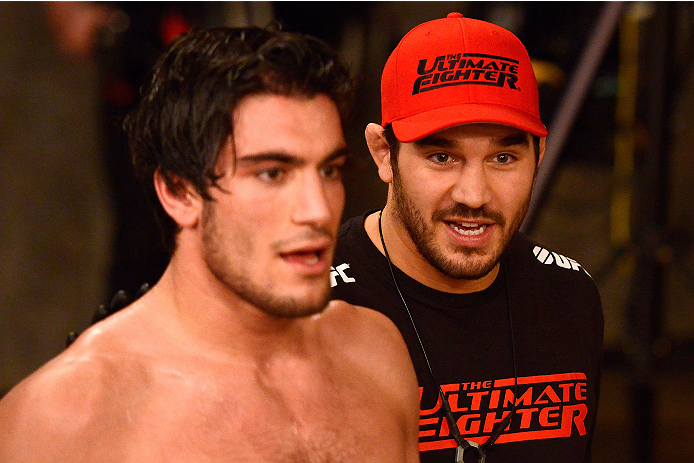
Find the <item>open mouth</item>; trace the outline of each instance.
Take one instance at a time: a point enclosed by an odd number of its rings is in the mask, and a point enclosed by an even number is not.
[[[489,224],[484,224],[469,222],[446,222],[449,226],[459,234],[465,236],[477,236],[483,234],[486,230]]]
[[[304,264],[309,265],[313,265],[319,262],[322,251],[315,251],[313,252],[301,252],[295,253],[297,259],[301,260]]]
[[[284,253],[280,254],[284,259],[289,262],[308,266],[312,266],[317,264],[321,261],[323,256],[325,255],[325,251],[321,249],[315,250],[306,250]]]
[[[321,233],[311,232],[279,242],[273,246],[276,253],[283,261],[294,266],[301,272],[318,273],[322,272],[329,268],[330,253],[334,245],[334,239],[326,233]]]

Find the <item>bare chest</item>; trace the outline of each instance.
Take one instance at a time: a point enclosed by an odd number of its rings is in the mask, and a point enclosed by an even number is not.
[[[290,463],[395,462],[404,460],[402,440],[403,426],[393,407],[371,388],[367,379],[340,374],[324,375],[312,371],[298,375],[290,373],[269,378],[255,375],[225,375],[218,378],[208,375],[180,376],[175,379],[158,380],[134,399],[124,416],[127,437],[123,439],[124,461],[258,462],[279,461]]]

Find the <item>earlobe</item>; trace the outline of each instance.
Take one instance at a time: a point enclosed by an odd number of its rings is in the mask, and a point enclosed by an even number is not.
[[[197,225],[202,210],[201,203],[201,198],[192,191],[188,183],[183,179],[177,176],[173,175],[174,191],[170,188],[158,167],[153,176],[154,187],[160,202],[166,213],[182,228],[191,228]]]
[[[372,157],[378,168],[379,177],[386,183],[391,183],[393,178],[390,153],[390,148],[384,134],[384,128],[376,123],[371,123],[366,126],[365,135],[367,145]]]

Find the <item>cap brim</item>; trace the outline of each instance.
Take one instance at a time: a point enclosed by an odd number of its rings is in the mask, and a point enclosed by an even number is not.
[[[393,121],[392,126],[395,136],[402,142],[412,142],[437,132],[457,125],[473,123],[495,123],[515,127],[541,137],[547,137],[547,129],[538,119],[524,112],[500,105],[480,104],[473,104],[469,103],[463,105],[445,106]]]

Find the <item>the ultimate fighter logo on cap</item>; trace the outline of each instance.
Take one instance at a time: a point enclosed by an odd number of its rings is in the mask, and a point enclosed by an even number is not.
[[[433,64],[427,69],[428,58],[420,60],[417,69],[419,76],[414,82],[412,95],[422,92],[448,86],[469,84],[486,85],[501,87],[505,84],[511,89],[520,90],[516,85],[518,78],[518,60],[491,55],[470,53],[458,53],[438,56],[433,60]]]
[[[452,126],[470,123],[495,123],[515,127],[539,137],[546,137],[547,131],[540,119],[538,89],[530,58],[523,44],[513,33],[495,24],[465,17],[459,13],[451,13],[447,17],[420,24],[405,35],[388,59],[384,68],[381,82],[382,126],[390,124],[397,139],[402,142],[412,142]]]

